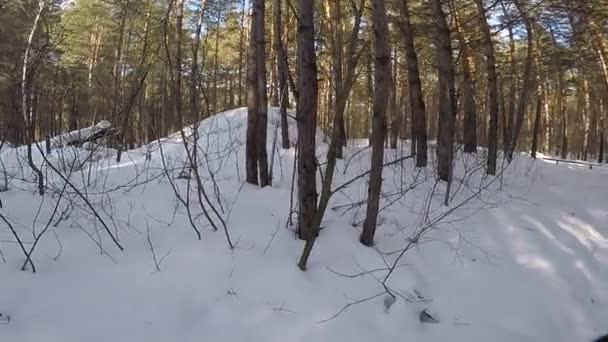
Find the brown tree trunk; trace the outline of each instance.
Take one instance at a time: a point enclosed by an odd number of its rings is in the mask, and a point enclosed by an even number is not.
[[[395,47],[393,56],[394,64],[393,62],[392,80],[393,80],[391,88],[389,104],[390,122],[390,143],[389,145],[391,149],[397,149],[398,136],[399,136],[400,119],[397,106],[397,80],[399,76],[398,73],[398,59],[397,50]]]
[[[221,14],[221,7],[220,5],[217,15],[216,31],[215,40],[214,55],[213,74],[212,79],[213,85],[212,104],[211,111],[210,115],[215,115],[218,111],[218,73],[219,63],[218,59],[219,55],[219,46],[221,18],[222,18]]]
[[[199,53],[202,27],[206,9],[207,0],[200,0],[199,10],[197,20],[192,50],[192,55],[190,89],[190,109],[193,119],[198,120],[200,112],[199,97],[199,84],[200,80],[199,73],[198,57]]]
[[[475,99],[475,82],[473,76],[473,63],[470,48],[466,39],[466,35],[461,20],[458,15],[456,8],[454,8],[453,13],[461,54],[460,58],[462,67],[463,77],[462,89],[464,117],[463,124],[463,132],[464,152],[469,153],[475,153],[477,150],[477,105]]]
[[[272,184],[271,183],[268,167],[267,144],[267,111],[268,107],[267,100],[267,93],[266,68],[265,63],[266,59],[265,36],[265,0],[255,0],[253,5],[258,7],[259,15],[257,18],[258,22],[255,28],[256,34],[256,60],[257,78],[258,96],[257,131],[257,136],[256,141],[258,157],[258,165],[260,181],[260,186],[264,187]]]
[[[536,110],[534,121],[533,134],[532,138],[531,151],[531,156],[536,159],[536,153],[538,149],[539,145],[539,138],[542,116],[543,109],[545,106],[545,91],[546,93],[545,86],[544,73],[542,67],[540,59],[540,39],[537,39],[537,47],[535,55],[535,62],[537,67],[538,87]]]
[[[274,46],[277,68],[279,107],[281,131],[281,136],[282,146],[285,150],[290,148],[288,129],[287,110],[289,93],[288,95],[288,71],[287,58],[285,54],[285,49],[283,45],[283,41],[281,36],[282,30],[282,0],[274,0]]]
[[[253,0],[252,7],[249,56],[247,65],[248,73],[248,120],[246,150],[246,181],[251,184],[259,184],[262,188],[270,184],[266,146],[267,134],[267,104],[265,58],[264,25],[264,0]]]
[[[515,113],[515,106],[517,82],[517,63],[515,55],[516,53],[516,48],[515,44],[514,31],[512,26],[511,17],[505,5],[503,0],[500,0],[502,9],[505,16],[510,21],[507,25],[509,40],[509,74],[508,78],[509,82],[509,92],[508,103],[504,103],[503,110],[503,153],[507,155],[513,139],[513,128]]]
[[[597,112],[595,107],[595,103],[592,104],[593,90],[593,85],[590,85],[588,77],[585,75],[586,90],[585,101],[586,113],[587,117],[586,124],[586,134],[585,145],[583,153],[584,157],[584,160],[595,155],[595,144],[597,128]]]
[[[408,77],[411,117],[411,130],[412,134],[411,141],[411,150],[412,154],[416,154],[416,167],[425,167],[427,164],[427,129],[424,97],[423,96],[418,64],[418,59],[414,43],[414,34],[411,22],[408,4],[408,0],[402,0],[399,2],[402,14],[401,29],[403,33],[402,37],[405,46],[407,70],[408,70]]]
[[[333,60],[332,65],[333,93],[334,94],[332,103],[334,114],[334,120],[333,125],[338,129],[336,131],[338,142],[336,146],[336,156],[339,160],[343,158],[343,146],[346,146],[347,141],[344,114],[349,96],[357,75],[355,71],[364,48],[357,52],[356,50],[365,0],[361,0],[358,6],[353,1],[354,21],[353,26],[348,38],[348,42],[346,48],[346,55],[343,59],[343,48],[342,12],[340,1],[333,0],[325,3],[329,11],[330,26],[332,33],[331,39]]]
[[[540,129],[540,125],[543,103],[543,98],[539,95],[537,100],[535,117],[534,122],[533,132],[531,148],[531,154],[532,158],[536,159],[536,154],[538,147],[538,138]],[[543,91],[539,88],[539,92]]]
[[[123,2],[120,6],[119,19],[118,40],[114,58],[115,57],[112,76],[114,81],[113,86],[113,93],[112,102],[113,106],[112,111],[112,122],[122,122],[120,115],[122,114],[123,100],[123,67],[124,61],[123,54],[125,30],[126,26],[127,8],[126,10],[127,3]],[[116,143],[124,146],[126,142],[126,138],[127,134],[126,127],[122,127],[122,139]]]
[[[452,53],[451,39],[450,30],[447,24],[446,17],[441,4],[441,0],[432,0],[431,3],[434,20],[437,32],[437,54],[438,76],[438,98],[439,104],[437,148],[438,166],[438,175],[440,179],[448,182],[451,180],[456,112],[455,81],[454,63]]]
[[[599,135],[598,140],[599,138],[598,159],[598,163],[603,163],[604,161],[604,150],[606,135],[604,113],[600,114]],[[606,109],[606,105],[608,105],[605,101],[604,109]]]
[[[498,133],[498,116],[499,110],[498,95],[498,84],[496,72],[494,46],[491,37],[489,26],[487,22],[486,13],[482,0],[475,0],[479,14],[483,37],[484,54],[486,61],[488,96],[488,106],[490,117],[488,133],[488,147],[487,174],[491,175],[495,175],[496,171]]]
[[[343,75],[343,33],[341,19],[342,19],[341,10],[341,2],[336,0],[326,1],[326,6],[329,12],[330,21],[332,53],[333,55],[332,65],[333,91],[334,95],[333,100],[333,104],[334,120],[333,124],[339,143],[335,145],[336,153],[336,158],[343,159],[343,147],[342,136],[344,121],[344,106],[346,101],[342,99]]]
[[[41,18],[46,5],[45,0],[39,0],[37,12],[29,34],[23,60],[21,86],[21,102],[27,148],[27,159],[30,167],[37,177],[39,195],[44,195],[44,184],[43,173],[35,164],[32,157],[32,145],[35,139],[35,122],[31,107],[32,107],[30,94],[31,84],[27,81],[34,79],[31,76],[31,72],[28,68],[30,62],[29,58],[31,48],[37,27]]]
[[[520,0],[513,0],[514,5],[515,4],[522,16],[527,35],[527,52],[525,62],[522,87],[518,103],[513,130],[510,141],[510,146],[507,152],[506,158],[510,162],[516,147],[528,104],[529,95],[534,83],[533,67],[534,47],[533,33],[531,20],[528,15],[526,9],[522,7]]]
[[[298,53],[298,101],[297,105],[298,137],[298,153],[297,160],[299,209],[298,214],[298,233],[300,238],[306,240],[305,248],[298,264],[301,270],[305,270],[307,261],[315,241],[317,233],[314,226],[316,214],[317,197],[316,178],[316,146],[315,142],[317,102],[318,96],[317,67],[315,51],[314,22],[314,3],[309,0],[299,0]]]
[[[174,112],[174,116],[173,120],[177,119],[177,125],[174,125],[180,129],[183,127],[182,98],[182,39],[183,31],[182,33],[184,10],[184,0],[178,0],[176,10],[177,11],[176,16],[175,40],[176,48],[175,61],[173,73],[174,73],[173,98]]]
[[[239,46],[241,47],[239,50],[238,77],[238,104],[239,106],[243,105],[243,52],[245,43],[245,37],[244,39],[246,29],[245,28],[246,3],[246,0],[242,0],[241,5],[240,21],[239,40]]]
[[[382,181],[382,176],[384,153],[384,143],[386,132],[386,122],[385,117],[387,109],[391,85],[391,77],[390,48],[388,42],[388,30],[387,15],[384,0],[372,0],[372,17],[375,42],[374,79],[374,93],[372,127],[372,134],[371,141],[372,145],[371,166],[369,181],[366,216],[360,240],[362,244],[369,246],[373,246],[377,222]]]

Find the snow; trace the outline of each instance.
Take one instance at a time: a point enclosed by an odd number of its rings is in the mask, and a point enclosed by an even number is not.
[[[307,272],[301,272],[295,265],[304,244],[295,238],[292,226],[286,228],[294,150],[276,149],[273,187],[261,189],[244,183],[245,108],[224,112],[204,121],[198,128],[205,190],[215,199],[210,171],[218,183],[225,219],[236,249],[230,250],[221,231],[214,232],[201,214],[195,194],[191,194],[195,219],[203,237],[197,241],[182,204],[178,202],[163,170],[163,159],[182,196],[189,181],[177,178],[187,161],[180,133],[125,153],[118,164],[111,150],[100,150],[90,159],[89,151],[75,147],[58,148],[46,159],[58,166],[62,160],[77,161],[69,180],[85,193],[126,249],[121,253],[86,206],[70,188],[65,196],[72,202],[72,213],[44,235],[34,254],[37,273],[20,271],[24,258],[7,226],[0,223],[0,250],[7,262],[0,264],[0,313],[11,315],[10,325],[0,325],[0,341],[247,341],[583,341],[588,341],[608,332],[608,201],[607,168],[540,161],[520,154],[498,179],[483,177],[483,170],[468,172],[483,164],[483,150],[476,156],[457,155],[454,191],[458,191],[447,208],[441,205],[446,185],[440,183],[431,197],[434,186],[432,168],[417,172],[411,160],[385,169],[383,191],[393,205],[382,211],[376,238],[376,250],[359,245],[358,237],[365,207],[339,207],[364,200],[367,190],[364,178],[333,197],[309,263]],[[1,193],[2,211],[28,243],[44,228],[59,195],[38,197],[25,158],[24,148],[3,148],[0,157],[10,177],[9,191]],[[385,270],[350,278],[333,273],[354,274],[383,267],[397,256],[378,253],[400,250],[421,224],[428,201],[431,220],[463,203],[408,251],[388,283],[401,295],[387,310],[385,295],[351,306],[335,318],[320,324],[350,303],[379,294],[383,290],[378,281],[386,274]],[[337,162],[336,187],[368,169],[369,151],[361,142],[353,142],[346,150],[346,160]],[[269,156],[278,114],[276,109],[270,109]],[[438,324],[420,324],[419,317],[423,309],[440,319]],[[61,191],[62,180],[47,169],[48,187]],[[387,150],[386,162],[407,154],[407,144],[398,150]],[[414,182],[419,184],[400,198],[397,190]],[[160,262],[160,271],[155,270],[149,239]],[[318,153],[321,162],[326,148],[320,137]],[[480,186],[488,189],[464,203]],[[45,159],[35,150],[35,162],[41,166]],[[295,124],[291,122],[291,138],[295,136]],[[67,199],[59,210],[67,209]]]

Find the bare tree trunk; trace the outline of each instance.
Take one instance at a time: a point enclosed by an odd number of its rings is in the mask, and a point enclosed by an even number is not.
[[[178,0],[176,10],[176,27],[175,38],[176,50],[174,70],[174,87],[173,96],[175,115],[178,121],[177,127],[182,129],[184,122],[183,123],[182,102],[182,46],[182,33],[184,10],[184,0]]]
[[[282,147],[289,150],[290,146],[288,128],[287,112],[288,100],[288,71],[287,58],[281,35],[282,31],[282,0],[274,0],[274,46],[278,76],[277,74],[278,81],[279,107],[281,130]]]
[[[393,80],[390,93],[389,108],[388,110],[390,114],[390,143],[389,145],[391,149],[397,149],[398,136],[399,136],[400,119],[398,110],[397,105],[397,80],[399,76],[398,73],[398,61],[397,48],[395,48],[393,57],[394,63],[393,62],[392,80]]]
[[[246,0],[242,0],[241,5],[240,21],[239,42],[240,49],[239,50],[238,76],[238,104],[240,107],[243,103],[243,59],[243,49],[245,42],[245,37],[244,39],[245,31],[245,24]]]
[[[563,102],[563,95],[560,95],[560,99],[561,97],[559,108],[561,120],[561,157],[562,159],[566,159],[568,156],[568,120],[567,116],[566,109]]]
[[[372,128],[372,150],[366,216],[360,240],[362,244],[369,246],[373,245],[378,213],[382,181],[382,176],[384,153],[384,143],[386,132],[386,122],[385,117],[387,109],[391,84],[390,48],[388,42],[388,32],[387,15],[384,0],[372,0],[372,15],[374,36],[375,40],[374,81],[374,94]]]
[[[219,36],[221,20],[222,16],[221,7],[220,5],[217,15],[216,32],[215,39],[214,58],[213,77],[212,75],[213,83],[213,87],[212,104],[211,115],[217,114],[218,108],[218,73],[219,63],[218,59],[219,49]]]
[[[246,180],[248,183],[258,185],[260,181],[258,178],[262,171],[257,169],[259,165],[260,149],[265,150],[266,146],[259,146],[259,132],[261,100],[266,97],[266,89],[260,86],[260,76],[261,71],[259,67],[258,56],[260,45],[263,41],[263,35],[261,43],[258,34],[260,31],[259,25],[263,33],[264,25],[263,17],[264,5],[264,0],[255,0],[252,4],[252,11],[249,38],[250,36],[250,47],[248,52],[247,75],[247,86],[248,118],[246,149]],[[262,61],[264,57],[264,52],[262,52]]]
[[[317,232],[314,228],[316,213],[317,196],[316,179],[316,146],[315,142],[318,89],[314,34],[314,5],[312,1],[306,0],[299,0],[298,53],[298,103],[297,107],[298,135],[298,155],[297,160],[299,209],[298,214],[298,233],[300,238],[306,240],[305,248],[298,264],[301,270],[305,270],[307,261],[315,241]]]
[[[403,33],[403,39],[405,47],[408,76],[409,91],[411,112],[411,129],[412,133],[411,142],[411,150],[412,154],[416,154],[416,167],[425,167],[427,164],[427,129],[424,97],[423,96],[418,64],[418,59],[414,44],[414,34],[411,23],[408,5],[408,0],[402,0],[399,2],[402,14],[401,29]]]
[[[331,40],[333,59],[332,63],[333,99],[332,104],[334,115],[333,125],[337,127],[338,141],[336,148],[336,155],[338,159],[342,159],[343,155],[343,146],[346,146],[346,132],[344,114],[349,96],[353,85],[357,76],[355,70],[361,56],[363,49],[358,52],[356,50],[359,34],[362,14],[365,0],[361,0],[358,6],[353,1],[351,4],[355,13],[353,26],[349,36],[346,48],[346,55],[343,59],[343,44],[342,11],[340,1],[333,0],[325,3],[329,13],[330,26],[332,33]]]
[[[544,73],[542,69],[542,65],[540,59],[540,39],[537,39],[537,49],[535,55],[535,62],[538,70],[537,74],[538,80],[538,90],[536,108],[533,131],[531,150],[531,156],[536,159],[536,153],[538,149],[539,143],[539,139],[540,129],[542,117],[543,108],[545,107],[545,86]]]
[[[38,4],[38,10],[37,12],[29,34],[24,54],[21,84],[21,103],[24,122],[26,132],[25,132],[27,147],[27,153],[28,163],[33,172],[37,175],[39,195],[44,195],[44,181],[43,174],[39,168],[34,163],[32,155],[32,144],[34,143],[35,125],[30,109],[31,105],[29,101],[30,97],[29,91],[31,86],[27,81],[34,78],[28,73],[29,57],[32,44],[38,24],[40,20],[46,4],[44,0],[40,0]]]
[[[123,2],[120,4],[118,38],[117,46],[115,52],[115,56],[113,74],[112,76],[114,81],[113,86],[113,96],[112,100],[113,104],[112,115],[112,121],[117,122],[122,121],[120,117],[122,113],[123,101],[123,68],[124,63],[123,56],[124,40],[126,24],[127,11],[126,7],[128,2]],[[122,127],[122,136],[121,141],[116,142],[121,146],[125,146],[127,133],[126,131],[126,127]]]
[[[333,106],[334,118],[333,125],[337,128],[335,129],[340,139],[343,129],[341,126],[344,126],[343,109],[338,108],[340,102],[345,103],[341,98],[343,96],[341,93],[343,85],[343,35],[341,19],[342,19],[341,10],[341,2],[336,0],[326,1],[326,6],[330,14],[330,20],[332,55],[333,53],[332,67],[333,89],[334,96],[333,99]],[[343,155],[342,140],[340,143],[335,146],[336,150],[336,155],[338,159],[342,159]]]
[[[542,96],[539,95],[537,99],[536,109],[534,122],[532,142],[531,149],[531,154],[532,158],[536,159],[536,154],[538,147],[538,137],[540,129],[540,125],[543,102]],[[539,89],[539,92],[543,90]]]
[[[532,24],[525,8],[523,8],[519,0],[513,0],[514,5],[515,4],[522,16],[527,35],[527,51],[525,63],[522,88],[518,103],[514,126],[509,148],[506,157],[509,162],[512,160],[512,156],[517,144],[520,132],[522,127],[525,114],[528,104],[529,95],[534,83],[533,67],[534,45]]]
[[[458,15],[458,9],[454,8],[453,13],[454,20],[461,53],[460,59],[461,61],[463,76],[462,90],[464,115],[463,126],[464,153],[475,153],[477,150],[477,105],[475,99],[475,81],[473,77],[473,63],[470,49],[461,20]]]
[[[515,113],[515,106],[517,79],[517,63],[515,55],[516,51],[513,27],[511,21],[510,16],[504,3],[504,0],[500,0],[503,12],[505,17],[509,18],[509,22],[507,26],[509,38],[509,66],[510,64],[509,79],[510,83],[509,88],[509,94],[508,103],[505,103],[503,110],[503,153],[507,155],[513,140],[513,128]]]
[[[437,33],[437,52],[438,74],[438,90],[439,110],[438,135],[437,139],[438,175],[440,179],[448,182],[451,180],[456,112],[455,81],[454,61],[453,61],[450,30],[446,21],[446,16],[442,8],[441,0],[432,0],[431,5]]]
[[[315,209],[313,221],[306,223],[310,224],[307,234],[305,246],[298,265],[301,270],[305,270],[307,261],[319,231],[322,220],[328,204],[329,200],[333,193],[332,188],[333,177],[336,164],[338,148],[341,147],[341,135],[339,126],[334,116],[334,124],[332,128],[331,140],[327,154],[327,160],[326,165],[322,179],[322,187],[319,202]],[[336,84],[334,90],[336,94],[349,94],[355,75],[354,71],[357,64],[360,53],[356,55],[354,53],[358,35],[360,22],[364,7],[364,0],[362,0],[358,8],[354,2],[352,3],[355,14],[355,23],[349,40],[348,53],[350,57],[347,66],[345,80],[342,85]],[[343,112],[346,104],[346,100],[347,96],[336,96],[336,100],[331,103],[335,106],[336,113]],[[303,235],[301,229],[299,234]],[[336,1],[333,5],[338,5]],[[332,13],[329,17],[333,17]]]
[[[190,109],[194,120],[198,120],[200,112],[199,97],[199,81],[200,83],[199,71],[198,58],[200,46],[202,26],[206,10],[207,0],[200,0],[199,10],[197,20],[192,50],[192,54],[190,92]]]
[[[256,22],[255,29],[255,49],[257,85],[258,90],[257,92],[258,100],[256,134],[256,149],[258,156],[258,164],[260,183],[261,188],[271,184],[268,168],[267,146],[267,93],[266,68],[265,63],[266,59],[265,36],[265,0],[253,0],[254,9],[258,15],[254,17]]]
[[[486,60],[488,95],[490,118],[488,134],[488,149],[487,174],[491,175],[495,175],[496,171],[497,151],[498,127],[498,115],[499,109],[498,96],[498,84],[496,72],[494,46],[491,37],[489,26],[487,22],[486,13],[482,0],[475,0],[479,14],[483,37],[484,53]]]
[[[605,117],[604,119],[605,114],[600,114],[599,135],[599,150],[598,163],[603,163],[604,161],[604,147],[606,137],[605,122]],[[608,105],[608,102],[603,102],[605,103],[604,107],[604,111],[606,109],[606,105]]]
[[[585,105],[586,116],[585,125],[585,136],[583,156],[583,160],[587,160],[588,157],[595,155],[595,137],[597,129],[596,111],[594,104],[591,103],[592,98],[593,86],[589,84],[589,79],[585,73],[584,77]]]

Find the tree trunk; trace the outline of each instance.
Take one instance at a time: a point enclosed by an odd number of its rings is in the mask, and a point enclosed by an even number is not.
[[[538,146],[538,138],[540,129],[541,113],[542,113],[543,101],[542,96],[539,95],[537,101],[536,108],[536,112],[534,122],[532,142],[531,149],[531,154],[532,158],[536,159],[536,154]],[[539,88],[539,92],[543,91]]]
[[[525,63],[522,88],[518,103],[516,115],[513,130],[510,141],[510,145],[506,157],[509,162],[512,160],[512,157],[516,147],[528,104],[529,95],[534,83],[533,69],[534,46],[533,33],[531,20],[527,14],[527,10],[523,8],[519,0],[513,0],[514,5],[515,4],[522,16],[527,35],[527,51]]]
[[[603,163],[604,161],[604,150],[606,135],[604,114],[600,114],[599,135],[599,150],[598,163]],[[607,104],[605,105],[608,105],[608,103],[604,102]],[[606,106],[604,106],[604,110],[605,108]]]
[[[454,61],[453,61],[450,30],[446,21],[446,16],[441,6],[441,0],[431,0],[433,16],[437,31],[437,53],[438,75],[438,92],[439,110],[438,135],[437,139],[438,175],[440,179],[448,182],[451,180],[456,112],[455,83]]]
[[[500,0],[502,9],[505,16],[510,21],[507,25],[509,40],[509,74],[508,78],[510,82],[509,87],[509,92],[508,103],[504,103],[503,110],[503,153],[507,155],[511,145],[515,113],[515,106],[517,82],[517,63],[515,55],[516,53],[515,39],[511,19],[503,0]]]
[[[397,106],[397,80],[399,76],[398,73],[398,61],[397,48],[395,48],[393,57],[394,63],[393,62],[392,80],[393,80],[390,93],[389,107],[390,119],[390,143],[389,145],[391,149],[397,149],[398,136],[399,136],[400,119]]]
[[[489,26],[487,22],[486,13],[482,0],[475,0],[479,14],[483,37],[484,54],[486,60],[487,78],[489,109],[490,118],[488,134],[488,149],[487,174],[492,175],[496,174],[497,149],[498,133],[498,115],[499,109],[498,96],[498,84],[496,72],[494,46],[491,37]]]
[[[299,0],[298,51],[298,101],[297,105],[298,137],[298,154],[297,158],[298,186],[298,199],[299,203],[298,218],[298,233],[300,238],[306,240],[305,248],[298,264],[300,270],[305,270],[307,261],[315,241],[317,233],[314,226],[316,214],[317,195],[316,180],[316,146],[315,142],[317,102],[318,96],[317,67],[315,50],[314,23],[314,2],[307,0]]]
[[[411,23],[410,14],[408,6],[408,0],[402,0],[399,2],[402,14],[401,29],[406,55],[411,113],[411,129],[412,133],[411,142],[411,150],[412,154],[416,154],[416,167],[424,167],[427,165],[427,129],[424,97],[423,96],[418,64],[418,59],[414,43],[414,33]]]
[[[462,89],[464,118],[463,125],[464,152],[469,153],[476,153],[477,149],[477,105],[475,99],[475,82],[473,76],[474,71],[470,48],[466,39],[466,35],[462,26],[462,22],[457,13],[457,9],[453,8],[453,13],[461,54],[460,58],[462,67],[463,77]]]
[[[199,71],[198,58],[200,46],[201,34],[202,26],[205,14],[207,0],[200,0],[199,10],[197,20],[192,50],[192,54],[190,92],[190,109],[192,116],[192,118],[198,121],[200,115],[199,94],[199,81],[200,83]]]
[[[537,67],[538,89],[536,109],[533,131],[531,150],[531,156],[536,159],[536,153],[538,149],[539,145],[539,139],[542,116],[545,105],[545,85],[544,74],[541,63],[540,58],[540,39],[537,39],[537,47],[535,55],[535,63]]]
[[[254,0],[254,7],[257,7],[258,14],[255,29],[256,42],[255,46],[256,52],[255,56],[256,60],[256,70],[258,93],[258,103],[256,142],[256,150],[258,154],[258,164],[260,183],[261,188],[271,184],[268,168],[267,146],[267,93],[266,68],[265,63],[266,59],[265,36],[265,0]]]
[[[369,246],[373,245],[377,222],[382,181],[382,176],[384,153],[384,143],[386,132],[386,122],[385,117],[387,109],[391,85],[391,76],[390,49],[388,41],[388,32],[387,15],[384,0],[372,0],[372,10],[373,28],[375,41],[374,80],[374,93],[371,143],[372,144],[371,167],[369,181],[366,216],[360,240],[362,244]]]
[[[240,21],[239,40],[239,46],[241,47],[239,50],[238,77],[238,104],[240,107],[243,103],[243,51],[245,43],[245,37],[244,39],[246,29],[245,28],[246,2],[246,0],[242,0],[241,5]]]
[[[182,34],[184,10],[184,0],[177,0],[176,17],[175,39],[176,49],[174,71],[174,85],[173,96],[174,114],[175,112],[174,121],[176,117],[178,121],[176,126],[181,129],[183,127],[182,98]]]
[[[281,131],[281,135],[282,147],[289,150],[290,146],[288,128],[287,112],[288,100],[288,71],[287,58],[285,54],[285,49],[283,45],[283,41],[281,36],[282,28],[282,0],[274,0],[274,46],[278,76],[277,74],[278,81],[279,107]]]
[[[262,187],[269,185],[270,181],[268,171],[268,165],[266,148],[267,122],[267,104],[265,62],[264,21],[264,0],[254,0],[252,4],[251,28],[250,33],[250,46],[247,66],[248,72],[248,120],[246,150],[246,181],[251,184],[258,184]]]
[[[30,99],[30,91],[31,85],[27,81],[33,79],[29,73],[28,69],[29,63],[29,57],[32,44],[35,33],[45,7],[45,0],[40,0],[38,4],[38,9],[28,37],[23,61],[21,85],[21,101],[22,111],[25,129],[25,133],[27,148],[27,155],[28,163],[33,172],[37,175],[39,195],[44,195],[44,184],[43,173],[35,164],[32,157],[32,144],[34,143],[35,125],[32,115]]]
[[[330,18],[331,40],[332,52],[333,56],[332,65],[333,91],[334,95],[333,98],[334,126],[338,136],[339,142],[336,146],[336,156],[339,160],[343,158],[343,149],[342,134],[344,122],[344,107],[340,108],[341,104],[346,102],[342,99],[343,75],[343,35],[341,19],[342,19],[341,10],[341,2],[336,0],[332,0],[325,3],[328,8]]]
[[[215,37],[214,58],[213,74],[212,78],[213,82],[213,87],[212,104],[211,115],[215,115],[218,111],[218,73],[219,63],[218,59],[219,49],[219,40],[221,20],[222,16],[221,15],[221,6],[220,6],[217,14],[216,33]]]

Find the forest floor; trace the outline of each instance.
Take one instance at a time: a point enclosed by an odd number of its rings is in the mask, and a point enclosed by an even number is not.
[[[186,159],[179,134],[158,142],[124,153],[118,164],[113,150],[97,150],[92,159],[87,149],[59,148],[46,158],[60,170],[78,169],[69,177],[126,250],[119,251],[92,210],[69,185],[63,193],[56,215],[52,215],[65,182],[46,167],[48,196],[37,196],[23,148],[4,148],[0,155],[4,170],[12,176],[8,191],[0,193],[2,213],[29,247],[53,216],[53,222],[32,255],[38,272],[20,271],[25,258],[9,228],[0,221],[0,313],[11,316],[10,324],[0,325],[0,342],[267,341],[590,341],[608,330],[608,168],[551,163],[520,155],[497,177],[484,177],[484,151],[472,156],[458,153],[450,206],[443,206],[446,184],[434,182],[432,154],[429,169],[416,169],[411,158],[385,168],[382,206],[389,205],[380,214],[375,249],[362,246],[358,241],[365,210],[366,184],[364,176],[333,197],[305,273],[295,266],[303,245],[287,222],[290,202],[294,149],[274,152],[274,186],[262,189],[244,183],[246,109],[236,109],[205,120],[200,126],[201,171],[205,188],[224,220],[235,247],[229,250],[221,225],[216,233],[206,221],[194,192],[189,195],[195,224],[201,230],[202,240],[197,239],[183,204],[178,202],[168,179],[173,181],[185,200],[188,180],[179,178]],[[345,151],[346,159],[338,162],[335,183],[336,187],[369,169],[369,149],[354,141]],[[431,221],[433,225],[401,259],[387,283],[398,296],[390,308],[381,283],[387,273],[386,264],[392,264],[414,234]],[[385,151],[387,163],[408,154],[407,146]],[[269,121],[269,157],[271,154],[277,111],[272,109]],[[440,321],[435,324],[420,323],[420,311],[427,310]],[[319,136],[318,153],[322,163],[326,147]],[[35,152],[35,161],[42,166],[43,158]]]

